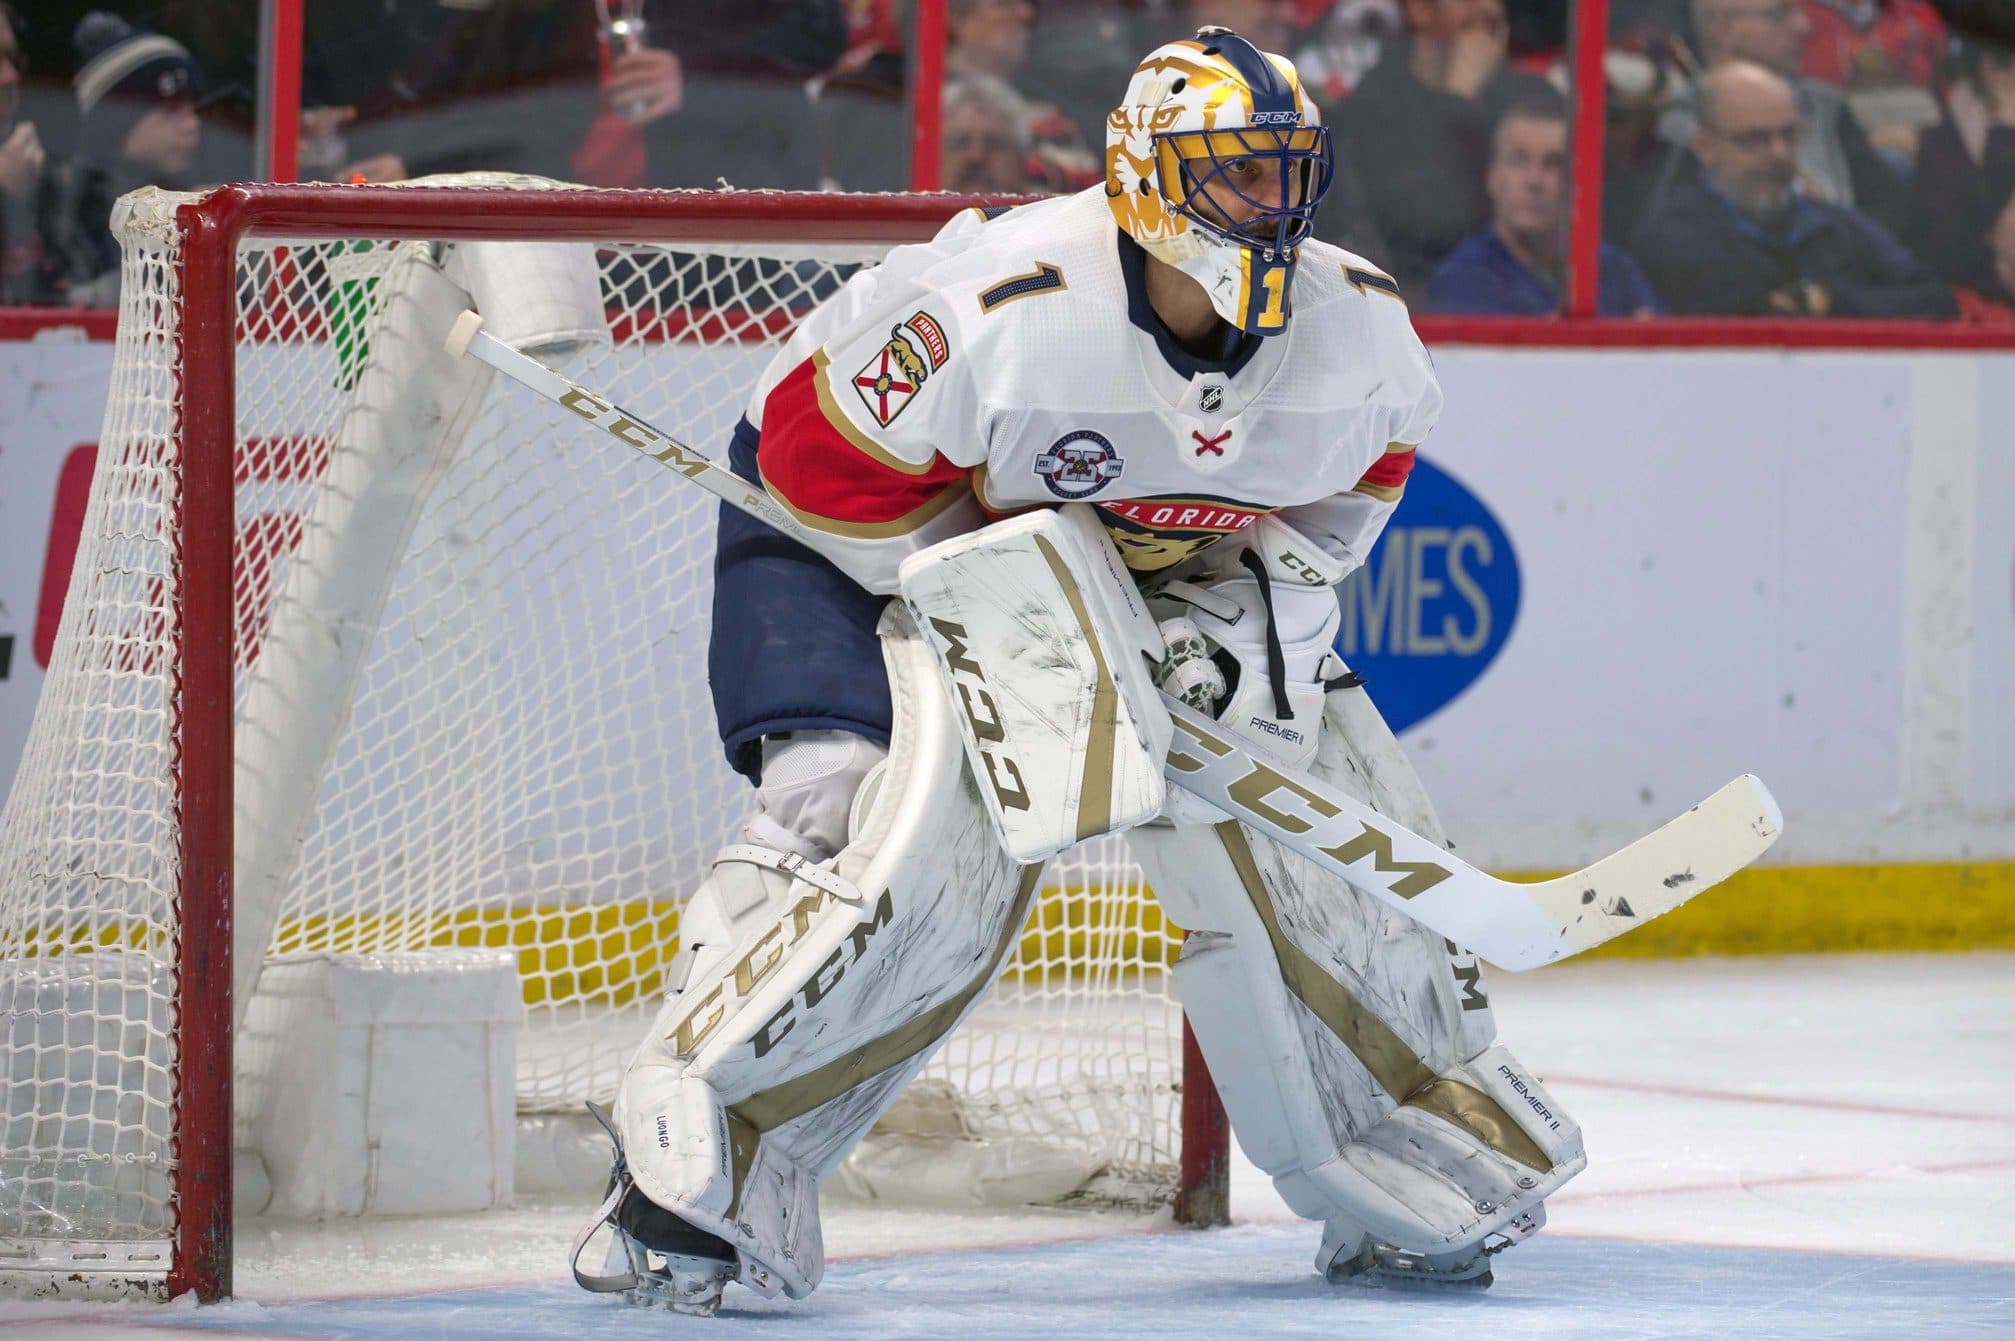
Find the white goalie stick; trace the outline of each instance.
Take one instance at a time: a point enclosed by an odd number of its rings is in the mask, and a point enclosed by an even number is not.
[[[1543,882],[1523,883],[1492,877],[1321,780],[1256,758],[1209,718],[1164,693],[1176,729],[1164,767],[1167,779],[1501,968],[1525,971],[1580,953],[1667,913],[1751,863],[1774,842],[1782,827],[1781,810],[1756,776],[1742,774],[1677,819],[1583,870]],[[481,330],[481,316],[465,311],[446,340],[450,354],[471,356],[783,533],[803,541],[805,528],[762,490],[587,388],[581,387]]]

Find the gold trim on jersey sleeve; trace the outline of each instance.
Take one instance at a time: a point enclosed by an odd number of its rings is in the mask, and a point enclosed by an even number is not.
[[[1389,455],[1417,451],[1418,444],[1394,441],[1388,443],[1385,452]]]
[[[1042,502],[1014,502],[996,501],[988,491],[989,468],[987,462],[982,462],[971,469],[970,478],[975,498],[982,508],[998,519],[1050,506]]]
[[[1361,480],[1353,486],[1352,492],[1363,494],[1385,502],[1396,503],[1404,493],[1404,485],[1394,486],[1382,486]]]
[[[928,473],[933,463],[928,459],[921,463],[911,462],[894,455],[856,426],[833,395],[828,375],[831,364],[825,350],[821,348],[813,352],[813,381],[820,410],[830,426],[855,448],[880,464],[906,475],[916,476]]]
[[[1369,267],[1345,265],[1344,270],[1346,280],[1362,294],[1376,290],[1404,303],[1404,297],[1397,282],[1388,275]]]
[[[971,491],[966,479],[955,480],[913,510],[884,522],[848,522],[805,510],[791,501],[765,479],[762,484],[765,492],[797,520],[810,528],[823,533],[856,539],[888,539],[912,534],[948,510]]]

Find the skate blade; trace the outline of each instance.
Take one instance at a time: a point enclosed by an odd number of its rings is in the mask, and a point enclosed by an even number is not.
[[[1419,1257],[1367,1247],[1346,1261],[1332,1264],[1324,1273],[1329,1283],[1377,1289],[1393,1289],[1438,1292],[1478,1292],[1490,1287],[1494,1281],[1486,1252],[1479,1252],[1473,1260],[1455,1266],[1436,1266]]]
[[[1371,1267],[1359,1273],[1343,1277],[1330,1276],[1330,1282],[1368,1289],[1382,1289],[1421,1293],[1479,1293],[1490,1288],[1495,1280],[1488,1266],[1479,1272],[1467,1275],[1447,1275],[1427,1270],[1390,1267]]]
[[[648,1270],[638,1272],[637,1285],[623,1293],[624,1300],[635,1307],[665,1310],[688,1315],[710,1317],[719,1312],[725,1287],[733,1275],[732,1265],[716,1259],[651,1253],[653,1260]]]

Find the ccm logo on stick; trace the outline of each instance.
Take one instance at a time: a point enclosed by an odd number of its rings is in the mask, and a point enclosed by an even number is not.
[[[634,419],[625,412],[579,387],[574,386],[558,398],[561,405],[604,430],[626,445],[688,475],[695,475],[708,470],[709,462],[693,456]]]

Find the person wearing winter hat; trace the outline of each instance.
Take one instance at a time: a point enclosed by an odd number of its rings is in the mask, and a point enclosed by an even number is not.
[[[140,28],[109,12],[93,11],[80,20],[74,39],[81,66],[73,81],[82,122],[84,152],[102,163],[124,162],[152,177],[175,177],[189,171],[201,137],[195,102],[202,92],[202,75],[186,48],[172,38]]]
[[[148,185],[184,186],[200,144],[201,124],[196,108],[203,86],[202,72],[182,43],[104,11],[92,11],[79,22],[73,37],[80,67],[72,82],[81,118],[80,150],[60,175],[61,191],[58,225],[65,233],[57,242],[68,274],[72,304],[109,305],[116,301],[119,254],[108,227],[113,204],[121,194]]]

